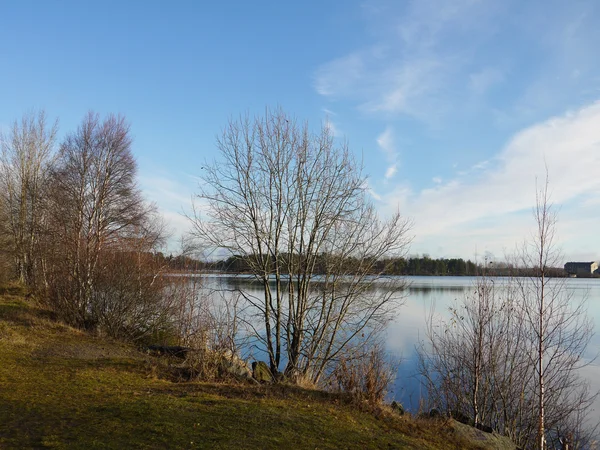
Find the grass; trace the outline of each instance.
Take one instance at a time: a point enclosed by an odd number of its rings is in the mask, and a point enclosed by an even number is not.
[[[0,448],[265,448],[326,449],[349,448],[392,448],[421,449],[472,448],[444,421],[419,421],[390,414],[376,415],[359,411],[338,396],[289,386],[264,386],[191,382],[175,383],[155,376],[156,361],[129,345],[91,336],[57,322],[52,313],[36,306],[20,287],[14,285],[0,288]]]

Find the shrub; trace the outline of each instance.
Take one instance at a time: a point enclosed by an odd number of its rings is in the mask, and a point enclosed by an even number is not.
[[[394,382],[397,371],[397,362],[392,361],[380,343],[376,343],[369,346],[357,348],[352,354],[340,358],[331,375],[329,383],[335,390],[349,394],[353,400],[360,403],[365,402],[371,406],[378,406],[382,404],[390,386]]]

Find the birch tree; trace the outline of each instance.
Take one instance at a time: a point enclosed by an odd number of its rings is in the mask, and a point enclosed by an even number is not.
[[[534,270],[528,279],[519,279],[519,286],[523,302],[524,314],[528,337],[534,350],[531,355],[531,364],[534,369],[536,400],[535,414],[537,425],[537,440],[536,447],[541,450],[547,449],[547,437],[557,431],[565,434],[570,431],[562,428],[575,415],[580,416],[589,407],[593,396],[589,394],[587,386],[580,378],[577,370],[585,364],[583,356],[593,333],[593,324],[587,315],[586,302],[582,299],[576,299],[566,286],[567,278],[551,278],[547,275],[550,268],[562,266],[563,259],[557,245],[556,233],[557,214],[550,200],[548,178],[547,175],[544,184],[536,193],[536,204],[534,211],[536,230],[533,236],[524,246],[521,256],[521,265]]]
[[[0,135],[0,205],[4,214],[1,230],[7,241],[7,250],[13,262],[15,274],[21,282],[30,285],[34,285],[39,252],[40,235],[45,213],[44,204],[49,176],[52,167],[58,122],[49,123],[44,111],[24,115],[20,121],[15,121],[7,134]]]
[[[194,214],[192,218],[196,237],[209,247],[223,249],[244,259],[262,288],[261,297],[246,296],[246,301],[260,318],[260,325],[255,328],[255,337],[267,354],[273,372],[283,371],[291,378],[307,378],[317,382],[330,365],[357,335],[366,338],[390,318],[390,313],[397,304],[399,284],[388,290],[376,288],[382,280],[375,263],[387,255],[403,255],[409,243],[409,222],[396,213],[388,221],[379,219],[368,199],[366,179],[346,145],[336,143],[329,127],[325,126],[316,134],[310,132],[307,125],[299,125],[293,118],[278,110],[254,119],[246,117],[230,122],[216,142],[221,159],[204,166]]]
[[[123,237],[137,227],[142,227],[147,210],[136,184],[136,164],[131,152],[131,140],[128,125],[124,118],[111,115],[102,121],[97,114],[90,112],[84,119],[77,131],[68,135],[61,145],[57,165],[53,173],[51,191],[52,217],[49,229],[49,257],[53,261],[48,266],[49,294],[52,301],[71,323],[80,326],[92,326],[95,320],[91,302],[98,273],[103,270],[101,258],[102,252],[122,241]]]
[[[529,359],[532,347],[526,338],[526,330],[518,287],[512,278],[494,279],[484,274],[478,277],[471,290],[464,298],[456,300],[449,308],[449,318],[444,319],[431,312],[427,325],[427,341],[419,349],[419,368],[432,405],[461,420],[467,420],[473,425],[493,428],[508,436],[519,446],[529,448],[534,441],[536,426],[532,421],[531,412],[534,405],[532,366]]]
[[[562,266],[563,260],[557,246],[556,233],[557,216],[551,203],[547,180],[537,193],[534,211],[535,231],[518,254],[514,265],[520,273],[526,273],[530,276],[494,279],[479,277],[473,293],[451,308],[449,320],[429,320],[428,343],[420,348],[421,370],[431,401],[436,405],[459,417],[466,417],[475,424],[493,428],[509,436],[519,447],[543,449],[584,448],[594,438],[595,424],[588,422],[591,406],[597,394],[590,392],[588,384],[581,378],[579,370],[589,362],[583,357],[593,333],[593,326],[587,315],[585,298],[576,298],[567,287],[567,278],[550,278],[551,269]]]

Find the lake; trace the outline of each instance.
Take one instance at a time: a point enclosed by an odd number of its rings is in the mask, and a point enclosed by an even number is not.
[[[476,277],[404,277],[409,284],[404,293],[404,304],[397,309],[395,316],[386,333],[386,348],[393,356],[402,358],[395,385],[389,397],[400,401],[408,410],[415,411],[418,407],[420,398],[425,394],[421,390],[421,384],[416,373],[416,344],[425,338],[426,318],[434,304],[436,313],[448,318],[448,308],[455,300],[464,298],[474,286],[476,281]],[[567,287],[575,302],[587,297],[588,314],[597,327],[600,322],[600,279],[565,279]],[[260,296],[262,292],[260,287],[247,276],[215,275],[203,275],[205,288],[211,292],[236,289],[241,289],[253,295]],[[600,390],[600,361],[596,360],[581,370],[582,374],[591,384],[592,392]],[[595,332],[584,356],[589,361],[593,360],[600,351],[600,334]],[[600,410],[600,398],[598,398],[594,406],[596,413]],[[497,285],[502,285],[507,279],[499,278],[494,280]]]
[[[388,329],[386,340],[388,350],[393,354],[400,355],[403,359],[392,395],[396,399],[401,401],[410,410],[417,410],[421,396],[420,381],[415,372],[417,360],[415,346],[419,340],[425,338],[426,317],[434,304],[436,313],[444,317],[449,317],[448,307],[456,300],[461,300],[472,290],[477,278],[473,277],[407,277],[410,283],[404,305],[398,311],[397,317]],[[573,297],[573,302],[587,298],[588,315],[593,321],[596,327],[600,324],[600,279],[581,279],[573,278],[565,280],[569,292]],[[592,392],[600,390],[600,361],[595,359],[600,350],[600,336],[597,329],[584,355],[585,360],[593,362],[582,369],[582,375],[590,382]],[[507,278],[493,279],[498,286],[506,282]],[[597,399],[593,409],[600,412],[600,399]]]

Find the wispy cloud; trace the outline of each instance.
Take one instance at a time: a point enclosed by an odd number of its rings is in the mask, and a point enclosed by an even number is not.
[[[366,112],[405,113],[410,115],[421,116],[424,112],[421,106],[428,96],[432,96],[442,88],[445,62],[425,57],[405,61],[403,58],[393,64],[392,50],[375,46],[357,52],[351,55],[334,60],[318,69],[315,78],[315,88],[319,94],[334,99],[350,98],[358,103],[360,108]]]
[[[320,66],[315,72],[314,86],[318,93],[334,101],[340,99],[351,100],[363,112],[387,115],[407,115],[435,125],[443,118],[457,115],[462,111],[471,114],[474,107],[492,111],[505,123],[520,125],[568,107],[576,107],[592,100],[597,94],[600,81],[594,81],[600,67],[600,60],[593,57],[600,38],[600,28],[597,23],[600,12],[600,3],[588,0],[574,4],[555,0],[530,2],[479,0],[411,0],[402,3],[384,0],[375,0],[365,5],[365,29],[370,30],[371,41]],[[500,85],[509,87],[498,104],[479,103],[473,106],[471,96],[481,96]]]
[[[326,115],[323,120],[323,124],[329,131],[335,137],[342,137],[343,133],[338,124],[333,118],[337,116],[335,112],[327,108],[323,108],[322,112]]]
[[[389,179],[393,177],[397,172],[397,168],[396,164],[393,164],[386,169],[385,175],[385,179]]]
[[[338,137],[342,135],[336,124],[328,118],[326,118],[325,121],[325,126],[333,136]]]
[[[349,95],[353,89],[364,77],[364,62],[365,54],[361,53],[355,53],[332,61],[319,69],[315,81],[315,87],[318,93],[324,96],[342,96]],[[343,73],[343,77],[338,76]]]
[[[158,173],[149,174],[147,173],[140,176],[140,186],[145,195],[155,203],[160,213],[166,221],[168,229],[171,234],[168,245],[171,251],[177,251],[180,238],[191,230],[191,224],[184,214],[189,213],[196,182],[193,178],[181,174],[178,178],[175,174],[163,173]]]
[[[477,32],[481,36],[493,33],[494,26],[485,26],[497,8],[493,2],[465,0],[449,2],[434,0],[421,0],[406,3],[407,7],[400,9],[389,2],[377,2],[377,9],[370,2],[367,8],[371,26],[377,29],[377,38],[372,43],[322,65],[315,73],[315,88],[319,94],[333,99],[348,98],[356,101],[363,111],[378,113],[401,113],[424,119],[432,119],[445,109],[444,99],[448,96],[447,86],[455,81],[460,66],[468,62],[473,48],[477,46],[477,41],[463,43],[460,48],[451,49],[446,45],[448,40],[456,40],[471,32]]]
[[[140,183],[144,191],[150,194],[149,197],[159,202],[173,206],[175,205],[179,209],[190,204],[191,194],[190,187],[177,180],[171,174],[164,174],[144,175],[140,175]]]
[[[368,191],[371,196],[377,201],[382,201],[382,197],[373,190],[374,189],[368,188]]]
[[[478,238],[481,251],[487,245],[498,253],[526,236],[531,220],[530,214],[535,198],[536,178],[543,180],[547,166],[549,174],[553,203],[578,208],[576,213],[571,213],[560,229],[568,239],[581,239],[595,237],[595,228],[582,228],[577,218],[587,219],[581,208],[590,208],[588,196],[597,196],[600,189],[600,179],[597,175],[600,171],[600,101],[581,109],[545,121],[528,128],[515,135],[499,153],[491,160],[479,165],[475,170],[415,193],[405,189],[382,195],[384,201],[391,210],[399,203],[404,205],[404,210],[407,215],[414,217],[417,240],[429,247],[435,242],[448,251],[477,246]],[[589,229],[589,234],[581,230]]]
[[[372,187],[368,178],[364,182],[363,187],[371,196],[372,198],[378,202],[380,202],[383,200],[382,196],[377,193]]]
[[[397,173],[399,161],[399,153],[396,146],[392,128],[388,126],[382,134],[377,138],[377,142],[384,154],[388,163],[388,166],[385,173],[385,179],[387,180],[393,177]]]

